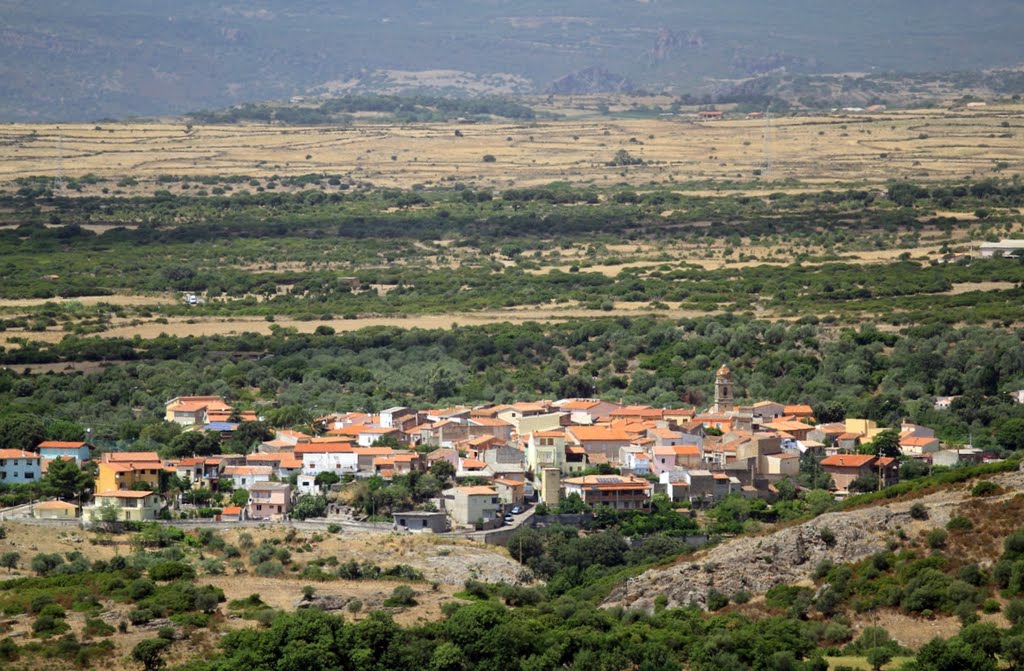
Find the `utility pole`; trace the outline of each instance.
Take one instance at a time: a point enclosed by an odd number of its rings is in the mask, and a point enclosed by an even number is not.
[[[765,123],[763,131],[764,140],[762,165],[763,177],[766,182],[772,169],[772,131],[770,111],[771,109],[771,101],[766,109],[765,116]]]
[[[64,153],[63,134],[58,130],[58,159],[57,172],[53,184],[53,191],[55,195],[63,195],[66,185],[64,169]]]

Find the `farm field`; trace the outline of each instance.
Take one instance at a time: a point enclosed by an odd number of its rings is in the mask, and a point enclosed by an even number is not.
[[[160,175],[242,175],[257,178],[315,173],[336,174],[382,187],[406,188],[457,180],[473,186],[496,188],[534,186],[559,181],[605,186],[621,182],[637,185],[708,180],[780,182],[790,178],[821,186],[836,182],[878,184],[894,178],[926,180],[975,179],[1022,167],[1024,148],[1017,137],[1024,122],[1024,106],[1017,104],[962,111],[930,110],[773,118],[769,120],[739,118],[707,122],[681,117],[640,119],[591,117],[518,123],[483,123],[389,124],[360,121],[350,126],[187,125],[183,122],[161,122],[37,125],[13,124],[0,127],[0,183],[36,175],[136,177],[144,183],[121,190],[128,194],[161,188],[148,181]],[[609,166],[619,150],[644,164]]]

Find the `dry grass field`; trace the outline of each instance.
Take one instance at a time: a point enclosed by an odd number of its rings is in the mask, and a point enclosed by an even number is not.
[[[791,177],[814,183],[853,182],[879,183],[891,178],[956,179],[1019,171],[1024,164],[1024,146],[1018,136],[1024,124],[1024,105],[991,106],[977,111],[922,110],[875,113],[845,113],[816,117],[781,117],[766,121],[741,117],[705,122],[682,116],[648,119],[579,117],[529,123],[443,124],[406,125],[360,122],[350,127],[253,125],[187,127],[183,122],[34,125],[11,124],[0,127],[0,183],[31,175],[96,175],[108,178],[131,176],[145,180],[161,174],[270,176],[315,173],[336,174],[382,186],[406,187],[454,180],[494,188],[543,184],[561,180],[599,185],[700,180],[754,180],[768,158],[772,168],[759,178],[775,181]],[[646,163],[626,168],[606,165],[620,149]],[[151,190],[160,186],[143,181],[136,189]],[[89,189],[114,188],[109,183],[85,188]],[[493,164],[482,161],[487,153],[495,157]]]

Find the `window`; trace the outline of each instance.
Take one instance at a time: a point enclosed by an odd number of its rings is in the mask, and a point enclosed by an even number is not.
[[[34,479],[34,474],[31,472],[25,472],[25,476],[24,474],[25,479]]]
[[[424,520],[421,520],[421,526],[424,528],[426,528],[428,524],[427,520],[426,519],[422,519]]]
[[[7,472],[5,471],[0,471],[0,479],[7,479]]]

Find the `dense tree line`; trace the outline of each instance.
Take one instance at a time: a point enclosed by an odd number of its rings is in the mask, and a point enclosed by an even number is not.
[[[60,419],[91,427],[95,438],[160,444],[175,437],[141,432],[161,416],[163,401],[181,393],[217,393],[264,412],[270,425],[287,426],[311,421],[313,411],[377,409],[396,404],[479,403],[560,397],[584,391],[616,401],[649,403],[658,406],[705,405],[711,393],[714,370],[727,361],[734,371],[737,398],[811,403],[831,417],[862,416],[893,427],[903,418],[936,428],[940,437],[993,449],[1020,450],[1019,428],[1024,406],[1012,402],[1004,393],[1024,387],[1024,357],[1019,332],[988,328],[911,327],[897,334],[866,327],[855,330],[810,323],[770,323],[724,316],[681,320],[611,318],[562,324],[497,325],[436,331],[376,328],[338,335],[280,332],[267,336],[248,334],[234,337],[131,339],[68,338],[56,344],[31,343],[3,354],[7,368],[0,372],[0,406],[6,416],[34,415],[42,419],[0,428],[33,436]],[[123,361],[88,376],[60,374],[22,375],[17,366],[35,362],[102,360]],[[949,410],[934,410],[935,396],[960,395]],[[132,403],[146,408],[140,418],[130,411]]]
[[[482,119],[497,117],[520,120],[533,120],[536,115],[529,106],[504,98],[483,96],[468,98],[459,98],[419,95],[402,96],[379,94],[363,94],[333,98],[316,105],[297,104],[293,105],[281,105],[248,103],[223,110],[193,112],[187,116],[193,122],[203,124],[235,124],[246,121],[294,124],[328,124],[351,123],[353,113],[368,112],[387,114],[387,120],[404,123],[419,122],[442,122],[457,118]]]

